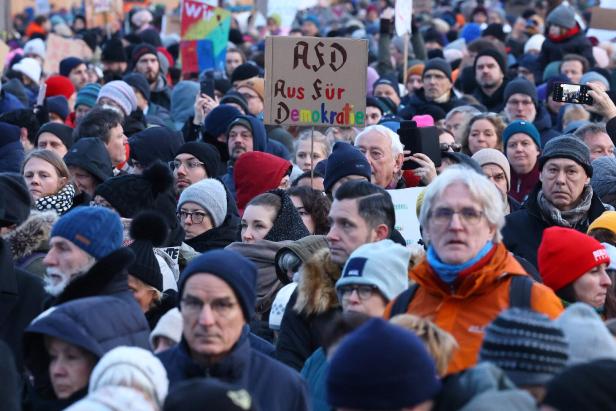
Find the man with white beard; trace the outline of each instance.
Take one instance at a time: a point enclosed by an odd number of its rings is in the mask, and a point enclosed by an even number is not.
[[[53,226],[49,241],[50,249],[43,262],[46,268],[45,289],[53,298],[50,305],[55,305],[79,298],[102,295],[116,296],[134,305],[135,309],[139,309],[128,287],[128,278],[127,269],[132,263],[135,257],[131,250],[122,246],[123,236],[123,227],[118,214],[104,207],[78,207],[61,217]]]

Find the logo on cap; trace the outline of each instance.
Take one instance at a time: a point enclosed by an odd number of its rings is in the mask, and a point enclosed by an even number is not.
[[[363,273],[364,268],[368,258],[360,257],[356,257],[349,260],[345,268],[343,275],[343,277],[361,277]]]

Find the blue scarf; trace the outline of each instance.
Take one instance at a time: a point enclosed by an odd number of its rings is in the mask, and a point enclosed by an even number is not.
[[[431,267],[437,274],[441,280],[447,284],[452,284],[458,277],[459,273],[472,266],[488,254],[494,246],[493,241],[488,241],[484,247],[480,250],[476,256],[464,263],[455,265],[445,263],[441,261],[432,245],[429,245],[427,255],[426,257],[428,262]]]

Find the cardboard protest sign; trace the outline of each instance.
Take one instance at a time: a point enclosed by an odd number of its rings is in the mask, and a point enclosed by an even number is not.
[[[396,221],[395,228],[399,231],[406,242],[407,246],[416,244],[421,237],[419,227],[419,221],[416,212],[417,197],[426,187],[411,188],[396,190],[388,190],[388,193],[391,195],[394,206]]]
[[[61,60],[67,57],[72,56],[78,57],[84,60],[90,60],[93,54],[91,50],[83,40],[79,39],[69,39],[53,34],[49,34],[46,41],[46,56],[44,64],[44,71],[47,73],[58,73],[59,69],[59,64]]]
[[[181,23],[181,43],[180,47],[183,73],[198,73],[206,69],[224,70],[224,62],[231,21],[231,13],[222,8],[214,7],[208,4],[192,0],[184,0],[182,4]]]
[[[6,63],[7,56],[10,50],[9,46],[4,42],[5,41],[0,40],[0,67],[3,69]]]
[[[395,7],[395,28],[397,36],[401,36],[407,33],[411,33],[411,23],[413,7],[413,0],[396,0]]]
[[[123,20],[123,0],[84,0],[86,22],[88,27],[102,27],[100,28],[110,27],[112,32],[120,28]]]
[[[280,36],[266,37],[265,52],[265,123],[277,125],[337,126],[344,127],[365,127],[366,82],[368,55],[368,44],[366,40],[338,38],[292,37]]]
[[[601,0],[601,7],[593,7],[592,12],[589,31],[587,35],[596,37],[600,41],[614,41],[616,38],[616,1],[611,1]]]

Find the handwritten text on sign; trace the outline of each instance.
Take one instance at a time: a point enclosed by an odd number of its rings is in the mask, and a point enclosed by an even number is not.
[[[334,38],[294,37],[277,36],[266,38],[266,95],[265,120],[267,124],[346,126],[365,127],[366,70],[368,47],[366,40]]]

